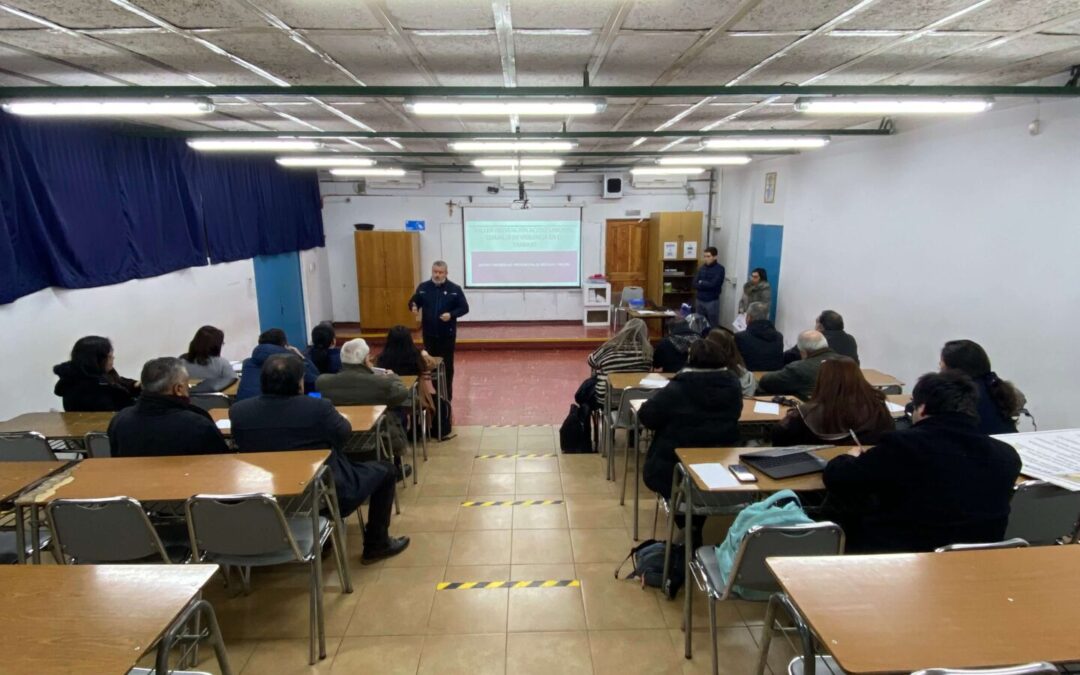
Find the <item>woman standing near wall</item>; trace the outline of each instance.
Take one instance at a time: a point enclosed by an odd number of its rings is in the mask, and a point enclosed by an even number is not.
[[[771,308],[771,287],[768,281],[767,273],[764,268],[758,267],[751,272],[750,279],[743,287],[744,292],[739,304],[739,312],[744,313],[750,304],[756,302],[761,302]]]

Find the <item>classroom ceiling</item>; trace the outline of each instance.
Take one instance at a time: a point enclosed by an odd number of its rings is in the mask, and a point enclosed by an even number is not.
[[[512,120],[419,119],[404,111],[402,97],[287,96],[288,85],[397,86],[580,87],[586,70],[594,86],[713,85],[1017,85],[1064,72],[1080,61],[1080,2],[1073,0],[84,0],[0,0],[0,87],[51,86],[186,86],[273,85],[282,87],[282,96],[213,95],[217,111],[197,120],[160,120],[155,123],[178,130],[251,132],[378,131],[510,132]],[[521,131],[574,131],[810,129],[875,126],[879,120],[806,118],[792,111],[792,96],[609,98],[607,109],[598,115],[555,121],[519,120]],[[445,152],[445,141],[436,139],[324,139],[333,150]],[[667,137],[632,145],[634,138],[582,139],[582,151],[688,151],[699,141]],[[432,165],[453,163],[452,158],[429,157],[419,161]]]

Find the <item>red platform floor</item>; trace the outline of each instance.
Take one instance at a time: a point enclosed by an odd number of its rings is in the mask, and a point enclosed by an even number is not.
[[[514,425],[561,424],[567,413],[577,387],[591,374],[585,360],[591,349],[537,349],[525,351],[463,351],[459,349],[455,356],[453,413],[455,423],[461,425]]]

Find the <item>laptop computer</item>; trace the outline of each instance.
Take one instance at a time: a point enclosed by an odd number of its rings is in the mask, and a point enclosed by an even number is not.
[[[771,448],[751,453],[740,454],[739,458],[741,462],[758,470],[773,479],[780,479],[809,474],[822,471],[827,461],[811,453],[812,451],[832,447],[827,445],[804,445],[798,446]]]

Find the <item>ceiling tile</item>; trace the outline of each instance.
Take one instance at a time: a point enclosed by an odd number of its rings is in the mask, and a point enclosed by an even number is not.
[[[650,85],[697,40],[693,35],[677,34],[669,36],[651,36],[647,39],[630,35],[621,35],[615,40],[611,50],[600,71],[593,81],[594,85],[622,86]]]
[[[515,40],[515,60],[519,86],[557,86],[561,85],[580,86],[583,82],[582,73],[588,63],[597,38],[593,36],[544,36],[516,35]]]
[[[734,26],[734,30],[813,30],[826,23],[857,4],[859,0],[765,0]]]
[[[1034,35],[1013,40],[990,49],[978,49],[965,53],[961,53],[936,67],[910,76],[902,76],[894,81],[897,85],[915,83],[932,85],[949,83],[962,84],[964,79],[977,74],[1000,69],[1006,69],[1022,61],[1080,46],[1076,38],[1069,36]],[[1043,75],[1053,74],[1048,72]]]
[[[4,11],[0,11],[0,30],[7,29],[27,29],[42,28],[41,24],[27,19],[24,19],[15,15]]]
[[[69,28],[91,28],[136,27],[152,25],[145,20],[119,7],[106,0],[81,0],[75,3],[68,0],[4,0],[4,4],[23,10]],[[5,11],[0,14],[12,16]]]
[[[525,2],[515,2],[511,5],[512,11],[512,21],[515,28],[550,28],[599,29],[603,27],[612,11],[617,8],[622,0],[592,0],[585,2],[578,0],[545,0],[541,2],[529,0]]]
[[[292,27],[299,28],[351,29],[368,28],[380,28],[381,24],[363,2],[313,2],[309,0],[252,0],[255,4],[276,16]]]
[[[502,86],[504,81],[497,39],[493,34],[488,36],[456,37],[433,37],[413,36],[412,40],[430,68],[434,71],[441,84],[453,86]]]
[[[878,82],[909,70],[919,68],[938,59],[987,41],[987,37],[961,37],[927,36],[905,43],[887,51],[870,57],[863,61],[815,83],[827,85],[863,85]],[[912,76],[917,83],[918,74]],[[837,38],[844,41],[850,38]]]
[[[963,30],[1020,30],[1080,10],[1077,0],[1008,0],[1003,2],[994,2],[970,14],[955,24],[955,28]]]
[[[880,45],[890,38],[832,38],[822,37],[810,40],[794,48],[782,57],[771,62],[741,82],[743,84],[778,84],[787,82],[800,83],[846,62]]]
[[[843,29],[889,29],[912,30],[919,29],[974,4],[978,0],[905,0],[901,2],[884,2],[878,1],[843,24]],[[955,24],[948,24],[942,28],[951,30],[955,28]]]
[[[725,84],[777,51],[791,43],[796,38],[788,37],[724,37],[714,41],[687,67],[673,80],[672,84]]]
[[[1080,45],[1077,48],[1048,53],[1016,63],[1007,65],[997,69],[980,73],[966,78],[963,83],[975,85],[984,84],[996,84],[1000,85],[1021,84],[1066,72],[1074,65],[1080,62]]]
[[[326,50],[331,56],[349,70],[367,85],[396,86],[419,86],[431,84],[426,79],[401,52],[394,40],[385,34],[364,34],[349,36],[343,34],[318,33],[307,35],[314,43]]]
[[[324,63],[316,56],[300,45],[290,39],[283,33],[260,34],[238,33],[216,34],[211,41],[216,45],[293,84],[331,84],[355,84],[338,70]]]
[[[391,15],[399,21],[401,26],[410,29],[464,29],[468,28],[481,29],[494,27],[494,22],[491,2],[476,0],[439,0],[435,2],[428,0],[387,0],[386,4]]]
[[[5,48],[3,44],[10,37],[9,33],[0,33],[0,64],[7,70],[45,80],[58,85],[71,86],[101,86],[116,85],[114,81],[87,73],[31,55]],[[35,84],[29,81],[19,81],[11,86],[26,86]]]
[[[137,0],[136,4],[144,10],[177,26],[184,28],[236,28],[265,26],[266,22],[255,12],[237,2],[222,2],[218,0]]]
[[[627,17],[624,27],[630,29],[670,30],[675,29],[709,29],[716,25],[731,13],[738,4],[738,0],[709,0],[705,3],[698,0],[649,0],[644,2],[636,2]]]
[[[108,41],[163,62],[181,71],[195,74],[217,85],[252,85],[265,84],[266,80],[235,64],[226,58],[213,53],[199,44],[175,34],[165,33],[161,34],[134,34],[109,36]],[[147,72],[160,72],[151,66],[145,66]],[[195,84],[186,80],[185,84]]]
[[[42,84],[42,83],[30,78],[30,76],[21,76],[13,74],[9,74],[0,72],[0,86],[9,87],[13,87],[34,86]],[[53,82],[53,80],[45,80],[48,82]],[[40,75],[39,78],[44,79]]]

